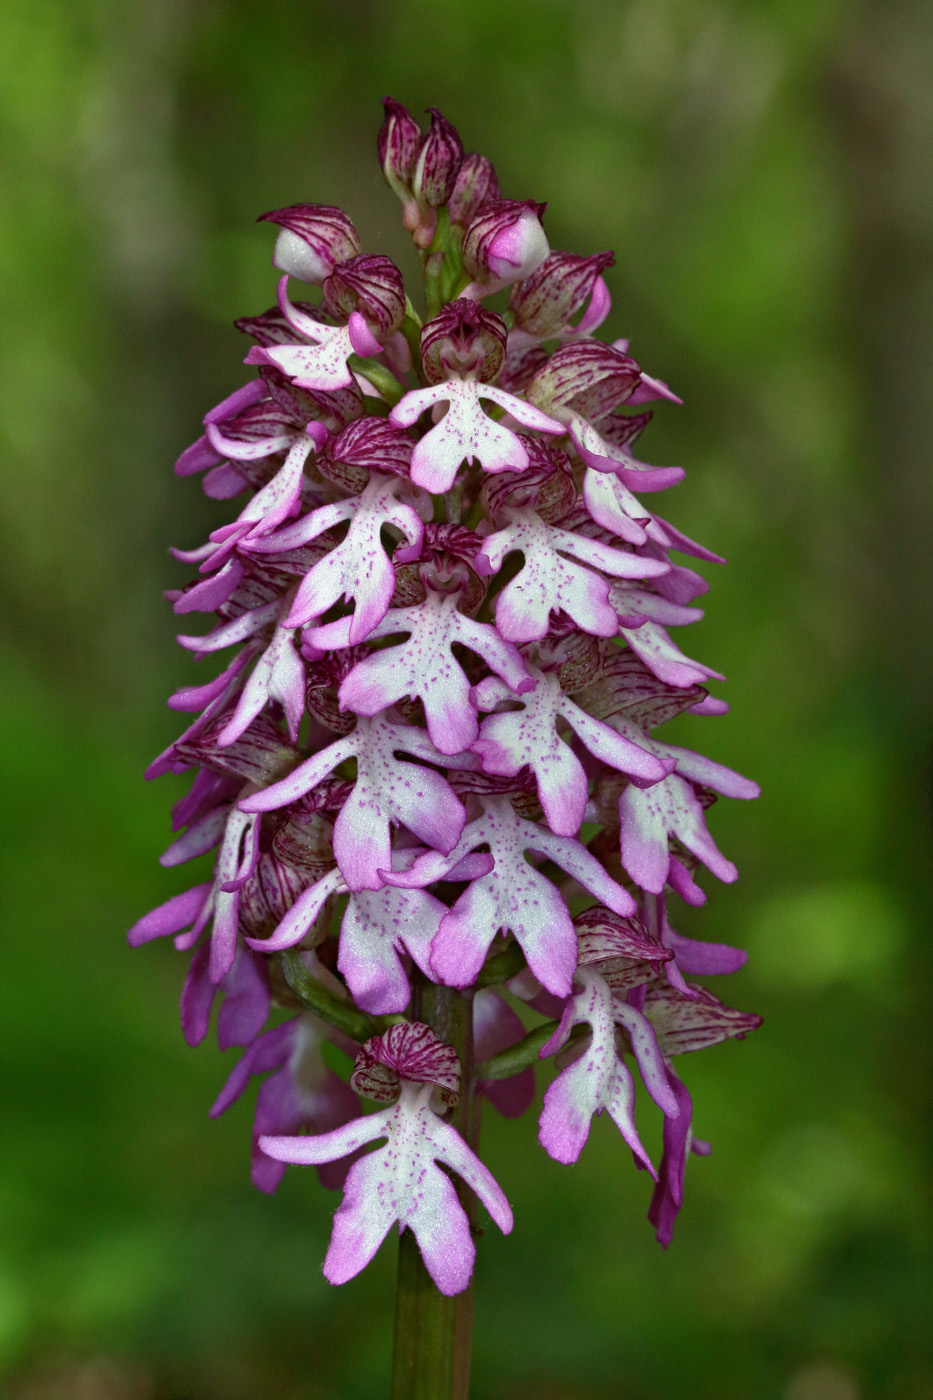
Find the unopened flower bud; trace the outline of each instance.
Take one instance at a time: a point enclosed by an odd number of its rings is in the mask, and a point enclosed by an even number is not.
[[[486,157],[474,152],[465,157],[459,169],[449,201],[450,222],[465,228],[487,203],[502,199],[495,168]]]
[[[301,204],[263,214],[260,219],[281,225],[273,256],[273,265],[301,281],[317,285],[323,283],[337,264],[361,253],[359,237],[349,217],[339,208],[323,205]]]
[[[383,101],[385,117],[378,136],[378,151],[380,163],[387,182],[397,195],[404,201],[411,197],[411,183],[415,164],[423,139],[423,134],[418,123],[404,106],[390,97],[385,97]]]
[[[402,274],[390,258],[380,255],[361,255],[341,263],[324,282],[324,305],[333,315],[344,318],[357,311],[378,329],[381,338],[394,333],[401,324],[405,310],[405,295]]]
[[[429,108],[432,119],[429,133],[424,139],[415,164],[412,181],[412,189],[418,203],[436,209],[446,203],[450,197],[463,157],[463,147],[458,133],[436,108]]]
[[[478,213],[466,230],[463,246],[463,263],[465,271],[478,282],[492,290],[526,279],[548,256],[549,246],[540,221],[546,206],[532,201],[499,200],[489,204]]]
[[[422,327],[420,344],[425,373],[431,383],[439,383],[455,375],[489,382],[495,378],[504,362],[507,332],[502,318],[467,298],[461,298],[447,305],[440,314]]]
[[[596,340],[586,340],[559,347],[533,378],[526,391],[528,399],[546,412],[559,414],[561,410],[573,410],[587,417],[600,418],[631,397],[640,380],[640,368],[634,359],[610,346]]]
[[[533,336],[544,339],[570,327],[572,318],[584,305],[593,292],[598,278],[615,261],[611,251],[584,257],[567,252],[552,252],[534,271],[513,290],[508,304],[515,316],[515,325]]]

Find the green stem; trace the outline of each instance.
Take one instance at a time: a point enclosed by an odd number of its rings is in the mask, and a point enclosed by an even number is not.
[[[420,335],[422,324],[410,300],[406,296],[406,313],[400,328],[407,342],[412,359],[412,367],[422,385],[425,381],[422,368],[420,345]]]
[[[519,945],[514,941],[502,952],[488,958],[477,977],[475,985],[479,988],[491,986],[503,983],[518,975],[526,965],[525,958]]]
[[[407,1229],[399,1238],[398,1281],[391,1400],[468,1400],[470,1345],[472,1326],[472,1288],[452,1298],[439,1293],[426,1271],[413,1233]]]
[[[411,1230],[404,1231],[400,1238],[391,1400],[468,1400],[473,1307],[472,1282],[466,1291],[451,1298],[440,1293],[428,1274]],[[430,1025],[440,1039],[455,1047],[461,1064],[460,1099],[451,1116],[452,1123],[466,1140],[475,1146],[476,1130],[473,1109],[472,993],[434,985],[416,973],[409,1015]],[[455,1185],[475,1234],[475,1196],[458,1179]]]
[[[338,997],[307,970],[298,952],[289,951],[280,954],[281,965],[287,984],[301,1005],[362,1043],[372,1037],[384,1033],[391,1025],[401,1023],[405,1018],[401,1016],[371,1016]]]
[[[530,1065],[538,1063],[540,1050],[556,1031],[559,1022],[551,1020],[535,1028],[519,1041],[476,1067],[476,1076],[478,1080],[496,1080],[506,1078],[521,1071]]]
[[[388,368],[370,359],[353,354],[348,357],[347,363],[350,369],[358,372],[377,388],[387,402],[394,407],[407,392],[405,387]]]
[[[530,1065],[536,1065],[539,1061],[539,1052],[558,1028],[559,1021],[551,1020],[535,1028],[522,1039],[505,1050],[476,1066],[475,1077],[477,1081],[504,1079],[518,1073]],[[565,1044],[569,1044],[589,1034],[588,1026],[580,1025],[572,1030]]]
[[[431,244],[424,257],[423,268],[425,300],[428,318],[434,318],[446,303],[456,298],[470,282],[463,272],[461,247],[464,231],[457,226],[451,225],[447,206],[442,206],[438,211],[438,221]]]

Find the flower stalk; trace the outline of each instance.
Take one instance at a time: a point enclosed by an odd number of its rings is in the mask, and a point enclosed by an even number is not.
[[[178,475],[200,475],[209,498],[237,504],[204,543],[174,553],[197,577],[168,595],[177,614],[214,614],[205,631],[185,629],[178,641],[198,658],[235,650],[212,678],[169,698],[191,723],[146,774],[192,773],[191,789],[172,811],[175,838],[161,859],[168,868],[214,852],[212,875],[143,916],[129,933],[134,946],[164,936],[191,959],[182,997],[182,1032],[196,1046],[215,1024],[219,1047],[241,1052],[210,1112],[216,1117],[257,1081],[251,1175],[258,1190],[275,1191],[288,1165],[315,1166],[324,1185],[342,1192],[322,1273],[335,1286],[357,1275],[397,1226],[399,1265],[392,1394],[395,1400],[462,1400],[468,1389],[474,1260],[486,1216],[506,1235],[514,1224],[506,1194],[479,1155],[481,1104],[520,1120],[545,1082],[537,1136],[545,1153],[569,1166],[584,1150],[593,1116],[606,1112],[656,1186],[647,1213],[663,1246],[670,1244],[692,1153],[705,1156],[678,1057],[754,1030],[760,1018],[725,1006],[701,980],[738,971],[743,952],[679,935],[676,908],[705,903],[704,871],[729,884],[738,871],[716,845],[705,815],[717,797],[755,798],[758,786],[708,757],[667,742],[654,732],[679,713],[717,717],[729,708],[709,687],[723,677],[684,653],[669,631],[697,621],[707,582],[685,561],[723,562],[654,511],[654,497],[682,480],[682,468],[649,466],[633,454],[655,403],[680,400],[630,355],[627,341],[596,338],[609,309],[609,254],[551,251],[539,202],[504,198],[489,159],[464,151],[458,133],[435,108],[427,133],[401,104],[387,98],[378,158],[423,265],[422,301],[413,301],[391,259],[364,251],[350,217],[329,205],[300,204],[262,216],[277,227],[275,305],[235,324],[254,342],[244,360],[255,376],[205,416],[204,433],[177,461]],[[657,1168],[642,1145],[635,1116],[636,1075],[663,1120],[663,1157]],[[321,1052],[328,1041],[347,1058],[340,1075]],[[484,303],[499,292],[509,297],[503,315]]]
[[[391,1025],[398,1024],[405,1019],[400,1016],[374,1017],[360,1011],[329,989],[325,983],[312,975],[298,953],[290,950],[280,954],[281,967],[288,986],[303,1007],[356,1041],[362,1042],[386,1031]]]
[[[390,1400],[464,1400],[468,1398],[473,1322],[473,1285],[453,1297],[446,1296],[437,1289],[425,1267],[414,1236],[407,1231],[399,1237],[396,1306]]]

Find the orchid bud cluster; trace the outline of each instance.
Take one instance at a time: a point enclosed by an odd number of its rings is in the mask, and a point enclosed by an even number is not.
[[[695,622],[707,583],[676,556],[718,560],[641,501],[681,480],[682,469],[649,467],[633,454],[653,400],[680,400],[630,356],[627,342],[595,338],[611,304],[603,276],[613,257],[550,251],[538,202],[503,199],[490,161],[464,152],[457,131],[434,109],[427,134],[401,105],[387,98],[378,156],[424,267],[424,317],[415,308],[391,259],[367,253],[342,210],[304,203],[262,216],[279,227],[273,262],[283,272],[272,309],[240,321],[256,376],[206,415],[203,436],[178,459],[179,475],[199,473],[209,498],[245,502],[234,519],[176,558],[198,567],[195,580],[169,595],[177,614],[214,613],[215,625],[178,638],[197,658],[228,653],[220,674],[168,700],[195,719],[147,773],[194,773],[173,813],[176,838],[161,859],[167,867],[215,852],[212,875],[138,920],[130,943],[166,936],[191,957],[180,1013],[189,1044],[204,1040],[216,1000],[219,1046],[243,1050],[211,1113],[222,1113],[258,1075],[252,1180],[274,1191],[288,1163],[315,1163],[326,1183],[344,1190],[323,1272],[335,1284],[359,1272],[394,1223],[413,1229],[431,1278],[448,1295],[466,1288],[473,1266],[472,1191],[504,1232],[513,1225],[505,1194],[475,1153],[479,1099],[516,1118],[533,1105],[536,1065],[554,1068],[539,1114],[539,1143],[559,1163],[579,1159],[594,1115],[606,1111],[655,1186],[648,1215],[666,1246],[681,1204],[687,1155],[709,1149],[692,1135],[692,1103],[675,1058],[753,1029],[759,1018],[729,1008],[691,977],[735,972],[745,954],[678,935],[674,902],[702,905],[701,866],[726,883],[737,877],[706,826],[716,794],[752,799],[758,787],[719,763],[657,737],[656,729],[678,713],[722,714],[706,683],[723,677],[681,651],[667,629]],[[654,1166],[635,1126],[636,1076],[663,1117],[663,1158]],[[466,1008],[467,1039],[453,1047],[424,1010],[440,988]],[[343,1077],[321,1055],[328,1040],[348,1057]]]

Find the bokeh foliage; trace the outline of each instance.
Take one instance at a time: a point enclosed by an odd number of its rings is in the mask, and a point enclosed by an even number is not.
[[[242,381],[245,344],[228,323],[272,302],[271,233],[252,224],[260,211],[305,199],[347,207],[368,249],[412,263],[373,154],[384,91],[417,110],[434,103],[496,164],[508,195],[546,199],[552,247],[616,251],[610,331],[686,399],[660,411],[644,442],[647,460],[688,466],[666,513],[729,558],[687,649],[728,673],[732,716],[703,723],[703,747],[763,783],[760,804],[718,804],[711,826],[743,878],[681,921],[683,931],[748,946],[753,959],[726,995],[767,1017],[757,1036],[681,1063],[714,1157],[693,1163],[674,1247],[662,1255],[643,1217],[649,1192],[608,1124],[599,1123],[577,1168],[559,1168],[537,1149],[532,1122],[484,1126],[490,1164],[516,1207],[512,1238],[485,1237],[479,1266],[475,1393],[489,1399],[920,1400],[930,1393],[924,1350],[926,953],[922,703],[928,441],[921,413],[929,371],[933,201],[928,191],[930,10],[794,0],[415,0],[240,4],[232,0],[7,0],[0,13],[3,203],[0,212],[3,671],[0,687],[6,767],[0,1203],[0,1375],[10,1400],[325,1400],[383,1394],[391,1329],[392,1247],[356,1283],[332,1291],[319,1275],[334,1200],[298,1171],[268,1200],[248,1187],[249,1106],[212,1125],[204,1115],[234,1056],[183,1047],[175,1013],[183,965],[170,948],[125,949],[124,928],[183,884],[157,869],[172,785],[144,788],[139,772],[177,728],[163,697],[191,674],[159,591],[182,580],[164,550],[197,543],[220,516],[169,469],[209,406]]]

